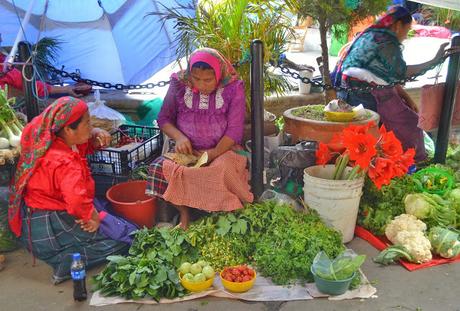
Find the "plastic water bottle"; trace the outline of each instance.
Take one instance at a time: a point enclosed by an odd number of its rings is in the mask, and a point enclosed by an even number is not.
[[[83,301],[87,299],[86,280],[86,273],[84,264],[81,258],[80,253],[74,253],[72,262],[71,267],[71,275],[73,282],[73,296],[75,301]]]

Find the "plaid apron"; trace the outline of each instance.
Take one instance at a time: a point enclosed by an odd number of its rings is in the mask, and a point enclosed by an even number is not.
[[[24,205],[21,212],[26,216],[22,218],[22,226],[21,243],[38,258],[44,261],[53,267],[53,279],[57,282],[70,278],[70,269],[73,253],[79,252],[86,265],[87,270],[106,261],[106,257],[110,255],[127,253],[130,245],[110,239],[99,233],[90,233],[82,230],[79,225],[75,223],[75,219],[64,211],[49,211],[33,209],[29,209]]]
[[[168,181],[166,180],[162,170],[163,162],[165,158],[162,156],[153,161],[150,165],[148,169],[147,185],[145,194],[162,198],[164,193],[166,190],[168,185]]]

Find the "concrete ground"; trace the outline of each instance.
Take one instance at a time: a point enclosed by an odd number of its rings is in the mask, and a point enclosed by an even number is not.
[[[305,301],[253,303],[224,299],[206,298],[198,300],[167,305],[142,305],[133,303],[100,307],[89,307],[89,301],[79,303],[73,302],[72,291],[72,282],[68,281],[56,286],[50,283],[51,269],[42,262],[38,261],[36,266],[32,268],[32,257],[22,250],[6,254],[7,258],[6,268],[0,272],[0,310],[19,311],[37,311],[41,310],[52,311],[71,310],[69,311],[100,310],[126,311],[137,310],[203,311],[212,310],[227,310],[232,309],[232,311],[247,310],[273,311],[314,310],[328,311],[337,310],[380,310],[391,311],[396,310],[409,311],[460,311],[460,277],[460,263],[454,263],[412,272],[407,271],[400,265],[382,267],[372,262],[371,258],[377,256],[377,251],[366,242],[356,237],[348,246],[360,254],[366,254],[368,257],[363,267],[363,271],[377,289],[377,298],[364,300],[336,301],[329,301],[325,299],[317,299]],[[90,271],[90,275],[97,273],[97,269]]]

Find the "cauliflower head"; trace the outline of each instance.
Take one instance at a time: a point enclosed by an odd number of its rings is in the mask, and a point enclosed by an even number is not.
[[[401,231],[395,235],[395,244],[403,245],[412,256],[415,263],[422,263],[430,261],[432,258],[431,248],[431,244],[427,237],[424,235],[423,231]]]
[[[423,232],[427,230],[427,227],[425,223],[417,219],[415,216],[407,214],[401,214],[393,219],[385,228],[385,234],[388,239],[394,244],[399,244],[394,240],[397,234],[402,231],[418,231]]]

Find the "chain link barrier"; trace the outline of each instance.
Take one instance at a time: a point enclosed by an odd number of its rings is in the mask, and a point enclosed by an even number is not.
[[[443,63],[450,55],[448,55],[443,57],[436,63],[428,67],[414,75],[401,80],[395,81],[387,85],[369,85],[362,87],[343,87],[341,86],[335,87],[329,84],[325,84],[307,77],[301,77],[297,71],[288,67],[283,64],[283,61],[276,62],[270,62],[271,67],[279,68],[282,73],[289,76],[294,79],[299,80],[306,84],[310,84],[323,90],[335,89],[337,91],[341,91],[357,93],[367,93],[373,90],[391,88],[397,85],[403,85],[409,82],[415,81],[419,77],[424,75],[428,71]],[[108,89],[113,88],[117,90],[127,90],[150,89],[157,87],[164,87],[169,85],[170,81],[160,81],[156,83],[138,84],[132,84],[126,85],[118,83],[114,84],[107,82],[99,82],[94,80],[81,78],[78,73],[70,73],[62,69],[60,70],[50,65],[46,65],[47,69],[51,72],[64,78],[69,78],[76,82],[81,82],[90,85]],[[251,62],[250,58],[234,63],[233,62],[233,67],[237,68],[244,64]]]
[[[340,86],[336,87],[329,84],[325,84],[321,82],[315,81],[307,77],[301,77],[298,71],[292,70],[288,67],[283,65],[283,62],[280,62],[276,65],[271,65],[277,68],[279,68],[282,73],[288,75],[294,79],[299,80],[306,84],[310,84],[313,86],[321,88],[323,90],[328,90],[333,89],[337,91],[341,91],[357,93],[367,93],[373,90],[391,88],[397,85],[404,85],[405,83],[415,81],[419,77],[424,75],[428,71],[433,69],[437,66],[443,63],[449,56],[444,56],[438,62],[411,76],[401,80],[395,81],[387,85],[370,85],[362,87],[344,87]]]
[[[94,86],[100,87],[108,89],[113,88],[117,90],[131,90],[148,89],[152,89],[156,87],[164,87],[169,85],[170,81],[160,81],[156,83],[138,84],[132,84],[126,85],[118,83],[114,84],[107,82],[99,82],[94,80],[81,78],[79,74],[75,73],[71,73],[66,71],[62,69],[61,70],[47,64],[46,67],[50,72],[55,74],[64,78],[69,78],[76,82],[79,82]],[[250,63],[250,60],[244,60],[231,64],[236,68],[246,63]]]

